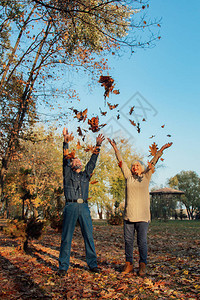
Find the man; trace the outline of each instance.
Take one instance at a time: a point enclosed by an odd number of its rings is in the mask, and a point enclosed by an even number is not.
[[[92,221],[87,201],[88,197],[89,185],[90,178],[94,170],[99,153],[101,145],[105,137],[101,134],[96,138],[96,148],[89,161],[86,166],[84,171],[82,171],[82,163],[78,158],[74,158],[71,163],[68,155],[64,155],[69,152],[67,152],[69,142],[71,138],[71,134],[68,133],[68,129],[64,128],[63,131],[64,140],[63,147],[63,170],[64,188],[64,192],[66,203],[63,214],[64,217],[63,222],[62,236],[59,259],[59,275],[62,276],[66,274],[69,267],[72,237],[78,219],[85,244],[86,256],[86,260],[89,267],[92,272],[99,272],[93,237],[93,233]]]

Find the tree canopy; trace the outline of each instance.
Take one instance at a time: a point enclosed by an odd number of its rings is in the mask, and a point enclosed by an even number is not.
[[[194,219],[194,217],[195,213],[199,215],[200,201],[200,178],[196,172],[192,171],[181,171],[180,173],[169,179],[168,183],[170,187],[176,188],[185,192],[184,196],[181,197],[181,201],[185,206],[186,207],[189,219]]]

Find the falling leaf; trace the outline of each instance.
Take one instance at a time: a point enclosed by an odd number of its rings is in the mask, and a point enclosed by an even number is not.
[[[93,132],[97,132],[103,127],[107,125],[105,124],[103,124],[99,125],[99,120],[98,116],[96,117],[94,117],[90,119],[88,119],[88,124],[90,125],[89,130],[91,130]]]
[[[144,119],[143,117],[142,121],[146,121],[145,117]]]
[[[100,112],[102,116],[106,116],[107,112],[108,111],[103,112],[100,107],[99,110],[100,108]]]
[[[96,180],[94,180],[89,183],[91,184],[95,184],[99,182]]]
[[[78,127],[77,130],[79,136],[83,136],[83,135],[82,131],[80,127]]]
[[[132,106],[129,112],[129,116],[130,115],[133,113],[135,106]]]
[[[102,85],[105,89],[104,95],[104,99],[106,99],[106,97],[109,97],[109,93],[113,91],[114,85],[114,79],[111,78],[111,76],[100,76],[99,83],[101,83],[101,87]]]
[[[137,130],[139,134],[141,132],[140,123],[137,123]]]
[[[134,126],[136,126],[136,123],[133,121],[129,119],[130,123]]]
[[[122,161],[119,161],[118,165],[121,169],[122,167]]]
[[[158,148],[155,142],[150,146],[149,145],[150,150],[149,151],[153,157],[154,156],[155,156],[158,150]]]
[[[121,93],[120,92],[119,90],[113,90],[113,93],[117,95]]]
[[[120,114],[117,115],[117,120],[121,119],[120,118]]]
[[[162,125],[161,128],[164,128],[165,126],[166,125]]]
[[[87,118],[87,111],[89,110],[85,109],[84,111],[79,111],[76,109],[70,108],[75,114],[74,118],[77,118],[79,122],[81,121],[85,122],[85,121]]]
[[[112,110],[116,108],[116,106],[117,108],[119,104],[117,104],[111,105],[108,101],[107,103],[108,105],[110,110]]]
[[[155,135],[150,136],[152,137],[148,137],[151,139],[155,137]]]
[[[164,161],[164,159],[162,158],[159,159],[162,161]]]
[[[170,133],[169,135],[168,133],[167,137],[171,137]]]

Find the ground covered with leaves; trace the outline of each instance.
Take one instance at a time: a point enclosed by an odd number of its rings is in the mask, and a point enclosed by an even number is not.
[[[104,222],[94,223],[94,236],[99,266],[101,270],[101,274],[94,274],[90,272],[85,261],[85,254],[83,241],[79,227],[76,227],[72,244],[71,263],[67,276],[61,278],[56,275],[58,268],[58,261],[60,242],[60,234],[50,228],[48,228],[40,241],[32,241],[29,246],[29,251],[25,254],[18,250],[18,241],[7,237],[1,231],[0,236],[0,299],[97,299],[200,299],[200,222],[196,221],[169,221],[167,222],[152,222],[150,226],[148,235],[149,253],[147,275],[145,278],[138,277],[135,272],[129,275],[122,275],[121,270],[125,260],[124,253],[123,226],[114,226],[108,225]],[[137,247],[134,248],[135,266],[135,271],[137,271],[138,265],[138,254]]]

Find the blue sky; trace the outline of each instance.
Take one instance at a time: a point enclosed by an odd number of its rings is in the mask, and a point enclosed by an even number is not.
[[[131,141],[136,151],[144,156],[144,161],[148,160],[148,146],[154,142],[160,147],[167,142],[173,142],[172,147],[166,150],[163,156],[164,160],[153,176],[153,182],[152,186],[166,186],[167,179],[177,174],[182,170],[191,170],[196,171],[200,176],[200,160],[199,156],[200,142],[199,136],[200,126],[199,118],[200,114],[200,50],[200,37],[199,33],[200,23],[200,1],[178,1],[150,0],[149,17],[162,17],[160,32],[161,38],[154,48],[146,50],[139,49],[131,56],[126,54],[119,58],[114,56],[108,57],[111,69],[110,74],[115,80],[116,86],[120,91],[120,95],[111,95],[108,100],[111,104],[118,103],[119,113],[122,114],[116,126],[116,117],[117,111],[108,112],[108,114],[102,122],[114,122],[113,127],[117,130],[118,126],[125,129],[132,137]],[[88,82],[82,75],[79,79],[76,85],[81,100],[80,105],[84,108],[89,107],[94,114],[99,114],[99,106],[105,111],[103,95],[104,90],[98,83],[91,92],[88,88]],[[130,99],[135,99],[137,104],[137,95],[139,95],[139,101],[143,101],[143,106],[147,108],[146,113],[146,122],[141,122],[141,132],[139,135],[128,119],[128,112],[131,106]],[[144,115],[139,107],[135,111],[136,115],[141,114],[141,119]],[[127,114],[121,109],[126,102],[126,109]],[[73,130],[73,126],[69,124],[67,126]],[[166,137],[169,133],[172,137]],[[108,120],[114,116],[113,120]],[[108,129],[106,133],[109,137]],[[161,128],[162,124],[166,127]],[[154,138],[150,139],[153,134]]]

